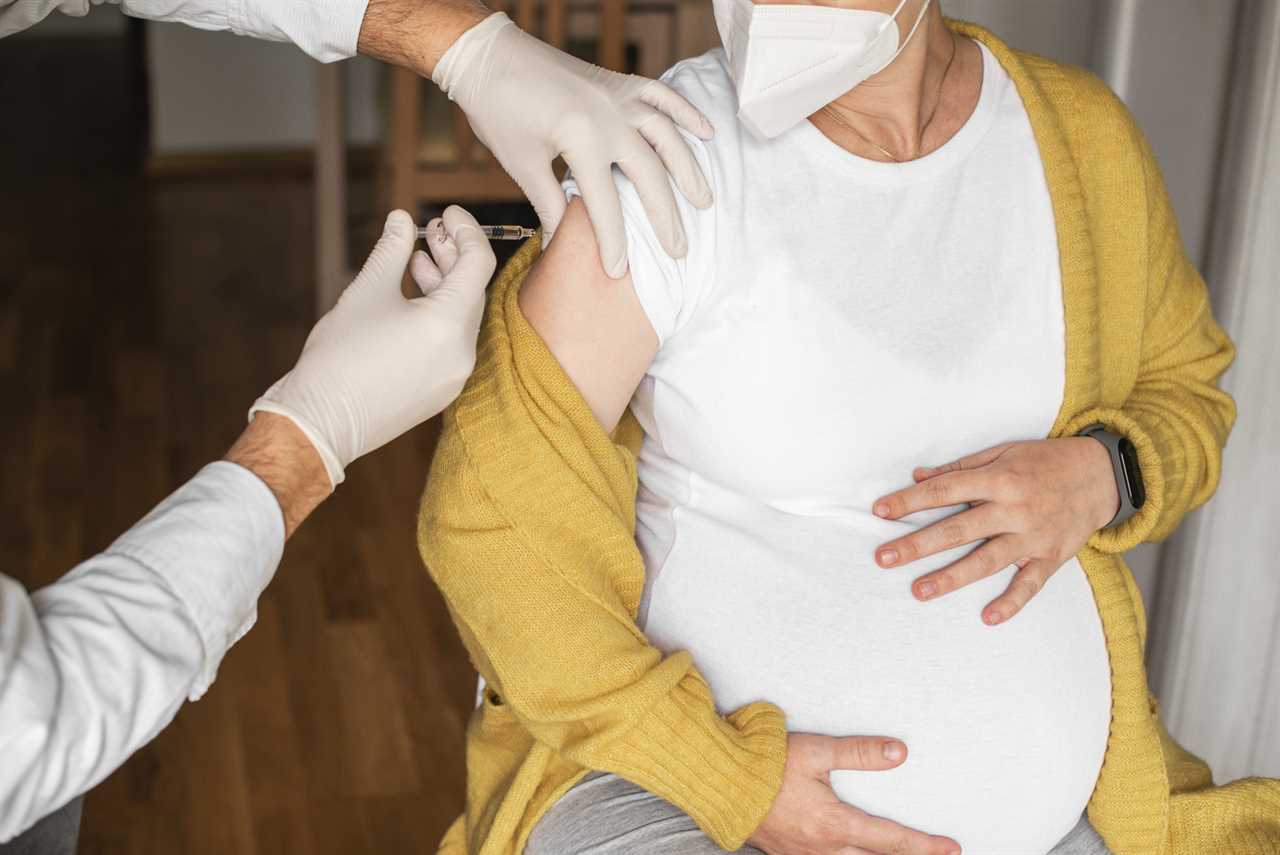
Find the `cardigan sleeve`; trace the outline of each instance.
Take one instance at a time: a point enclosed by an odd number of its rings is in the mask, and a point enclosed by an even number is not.
[[[606,436],[559,367],[520,316],[521,344],[508,347],[502,306],[516,315],[515,288],[505,300],[500,282],[490,302],[477,368],[459,402],[445,412],[443,431],[428,480],[419,521],[419,550],[444,596],[473,662],[488,684],[490,704],[500,705],[536,740],[579,766],[616,773],[683,809],[721,848],[737,850],[765,818],[780,787],[786,752],[786,722],[775,705],[755,703],[722,717],[709,688],[686,651],[667,655],[650,645],[633,618],[644,567],[634,540],[634,459]]]
[[[474,664],[486,680],[491,702],[504,705],[534,738],[585,768],[614,772],[682,808],[723,848],[736,851],[764,819],[780,786],[785,750],[785,723],[773,707],[756,703],[723,718],[716,711],[711,691],[685,651],[666,657],[643,640],[634,626],[617,618],[616,604],[601,603],[543,558],[544,548],[522,541],[517,530],[500,519],[468,461],[468,452],[454,430],[446,427],[428,482],[422,536],[431,574],[440,587]]]
[[[1160,542],[1169,536],[1187,513],[1205,502],[1216,490],[1220,476],[1222,451],[1237,414],[1232,398],[1218,387],[1218,379],[1234,360],[1234,345],[1213,317],[1207,286],[1185,253],[1169,196],[1154,154],[1131,118],[1129,126],[1138,146],[1147,205],[1145,304],[1138,375],[1130,393],[1121,407],[1094,407],[1078,415],[1067,427],[1067,436],[1096,421],[1129,438],[1136,448],[1147,494],[1145,507],[1120,526],[1095,532],[1088,544],[1106,553],[1121,553],[1144,541]]]

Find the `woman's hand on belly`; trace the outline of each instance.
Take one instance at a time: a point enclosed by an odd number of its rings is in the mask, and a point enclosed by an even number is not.
[[[1114,516],[1119,499],[1109,456],[1103,445],[1087,436],[1005,443],[936,467],[919,467],[912,472],[915,484],[877,499],[872,511],[881,518],[896,519],[922,510],[970,503],[974,506],[878,547],[875,560],[883,567],[897,567],[929,555],[983,539],[987,542],[962,558],[913,582],[913,593],[921,600],[933,599],[991,575],[1014,563],[1020,567],[1005,592],[985,607],[982,620],[992,626],[1013,617],[1042,588],[1049,577],[1082,548],[1090,536]]]
[[[838,800],[830,785],[830,773],[835,770],[881,771],[899,766],[906,758],[906,748],[900,741],[878,737],[831,737],[812,734],[794,733],[788,735],[788,750],[781,788],[767,817],[747,842],[768,855],[811,855],[881,853],[900,855],[960,855],[960,845],[948,838],[925,834],[868,814]]]

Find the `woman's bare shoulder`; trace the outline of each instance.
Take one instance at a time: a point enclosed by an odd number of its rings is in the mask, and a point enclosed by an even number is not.
[[[606,430],[612,431],[657,352],[659,340],[638,299],[629,274],[621,279],[610,279],[604,271],[586,209],[580,198],[573,199],[555,236],[528,275],[519,294],[519,307],[535,331],[540,335]]]

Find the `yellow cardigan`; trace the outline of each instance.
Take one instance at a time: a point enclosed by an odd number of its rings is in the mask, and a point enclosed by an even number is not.
[[[641,432],[631,418],[607,437],[546,347],[518,311],[517,292],[538,251],[535,238],[505,267],[493,286],[474,376],[448,413],[422,504],[418,534],[422,556],[444,595],[472,660],[490,687],[467,729],[467,809],[442,842],[441,852],[517,855],[541,814],[589,768],[614,772],[681,807],[722,847],[736,849],[764,818],[779,786],[785,751],[785,718],[777,708],[761,701],[722,718],[688,652],[665,656],[649,645],[634,619],[645,572],[634,539],[635,457]],[[1112,719],[1104,762],[1087,810],[1090,819],[1115,855],[1260,855],[1280,852],[1280,781],[1249,779],[1214,788],[1208,768],[1167,737],[1144,673],[1145,618],[1137,588],[1119,553],[1145,540],[1161,540],[1217,487],[1221,451],[1235,416],[1233,402],[1215,384],[1234,357],[1233,345],[1211,316],[1205,285],[1185,255],[1158,166],[1130,115],[1100,80],[1085,71],[1012,50],[984,29],[952,21],[949,26],[988,45],[1011,76],[1026,106],[1043,159],[1056,221],[1066,322],[1065,398],[1050,436],[1067,436],[1098,420],[1135,442],[1149,495],[1142,511],[1114,530],[1097,532],[1079,554],[1101,614],[1112,674]]]

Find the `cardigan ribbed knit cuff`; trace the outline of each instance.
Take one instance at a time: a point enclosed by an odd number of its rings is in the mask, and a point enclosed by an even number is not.
[[[614,771],[684,810],[717,845],[731,852],[741,847],[767,815],[780,788],[787,751],[787,737],[784,717],[777,707],[767,703],[753,703],[722,719],[714,715],[714,703],[706,683],[695,673],[689,674],[614,747]]]

